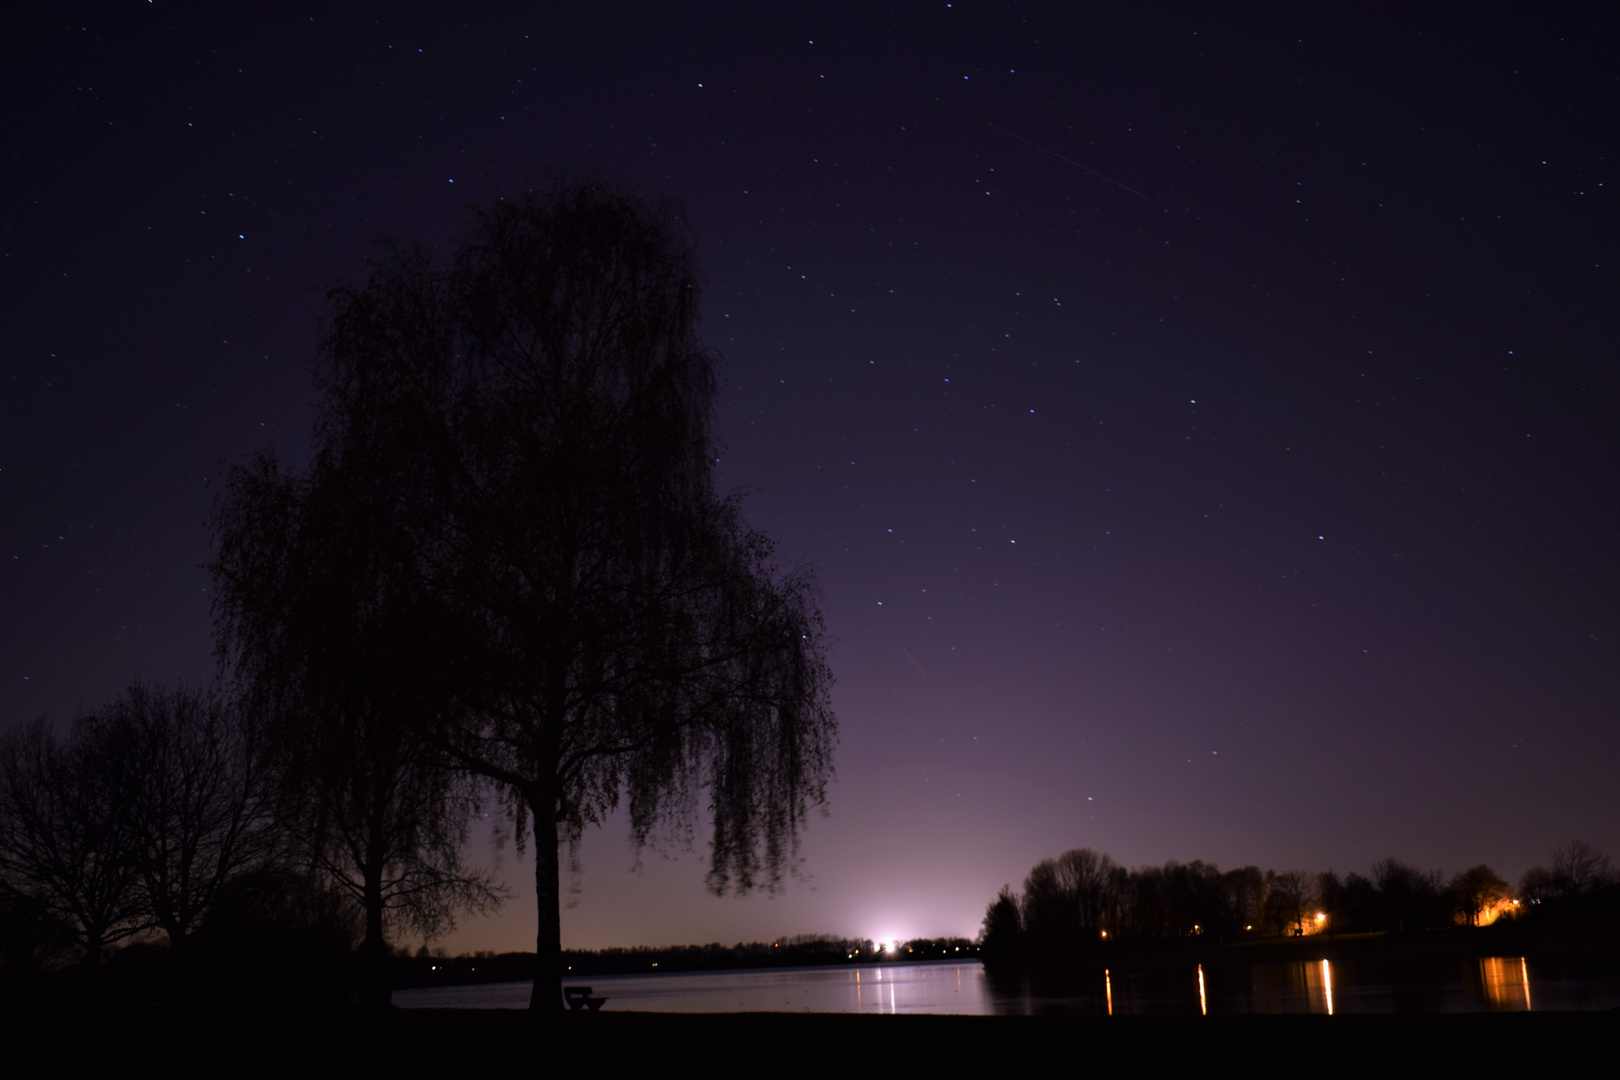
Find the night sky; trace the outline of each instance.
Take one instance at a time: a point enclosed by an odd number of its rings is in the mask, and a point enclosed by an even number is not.
[[[801,873],[780,895],[718,900],[702,891],[702,850],[634,853],[622,820],[587,836],[563,942],[577,947],[766,939],[794,933],[974,935],[990,897],[1042,857],[1089,845],[1131,865],[1174,859],[1362,872],[1387,855],[1450,873],[1485,861],[1510,879],[1576,836],[1620,855],[1620,550],[1614,45],[1600,6],[1352,5],[1302,18],[1298,5],[856,4],[329,4],[10,4],[0,29],[5,199],[0,247],[0,725],[96,706],[132,680],[214,679],[206,518],[224,470],[267,445],[301,463],[315,408],[309,372],[327,288],[360,278],[386,236],[452,245],[469,202],[595,173],[684,206],[707,282],[702,336],[724,359],[717,480],[777,542],[780,562],[817,568],[842,732],[828,810],[803,836]],[[507,844],[498,863],[520,898],[443,942],[450,949],[533,947],[532,869]]]

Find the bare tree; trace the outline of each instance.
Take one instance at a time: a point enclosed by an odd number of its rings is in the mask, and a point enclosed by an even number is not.
[[[1280,925],[1292,924],[1296,935],[1303,932],[1304,910],[1310,899],[1310,876],[1302,871],[1295,870],[1279,873],[1268,871],[1266,878],[1268,888],[1267,905]]]
[[[119,797],[135,840],[131,850],[148,919],[167,935],[174,967],[174,995],[183,997],[189,981],[188,943],[213,910],[222,891],[241,875],[261,865],[275,851],[276,833],[266,800],[267,789],[261,757],[233,707],[219,694],[181,687],[172,690],[134,683],[100,712],[91,749],[107,758],[102,767],[116,774]]]
[[[1524,900],[1533,904],[1563,896],[1563,888],[1556,875],[1546,867],[1537,865],[1526,870],[1521,877],[1519,885],[1519,893]]]
[[[1448,887],[1458,914],[1470,925],[1477,925],[1483,912],[1510,896],[1509,884],[1487,865],[1481,864],[1455,875]]]
[[[1097,941],[1111,907],[1114,863],[1109,856],[1087,849],[1073,849],[1055,859],[1044,859],[1031,870],[1024,883],[1021,925],[1037,947],[1049,951]]]
[[[83,952],[87,993],[94,998],[99,989],[99,969],[105,948],[137,933],[146,926],[135,859],[139,838],[124,803],[119,754],[129,750],[126,731],[105,726],[97,717],[76,719],[66,740],[59,739],[45,718],[0,735],[0,887],[71,936]]]
[[[1372,869],[1377,888],[1377,905],[1386,929],[1392,926],[1398,933],[1443,925],[1446,918],[1439,871],[1423,871],[1390,857],[1375,863]]]
[[[1222,876],[1222,888],[1234,931],[1249,931],[1256,925],[1263,925],[1265,917],[1264,902],[1266,894],[1266,876],[1257,866],[1249,865],[1225,872]]]
[[[636,841],[683,834],[703,799],[711,815],[710,886],[718,891],[779,883],[808,809],[822,801],[835,733],[819,624],[806,575],[776,570],[767,538],[743,525],[737,505],[712,491],[715,359],[695,341],[699,289],[692,254],[672,215],[611,187],[587,182],[474,209],[471,233],[446,271],[412,250],[383,261],[364,288],[338,291],[324,343],[316,468],[365,479],[387,535],[378,545],[436,608],[423,623],[441,696],[429,730],[433,744],[470,772],[497,784],[522,833],[533,828],[539,917],[534,1008],[561,1009],[559,848],[627,799]]]
[[[1552,872],[1555,878],[1566,894],[1581,894],[1605,884],[1611,879],[1610,862],[1605,854],[1583,841],[1573,840],[1558,847],[1553,853]]]
[[[1330,869],[1318,873],[1315,878],[1316,897],[1325,917],[1326,929],[1330,936],[1338,930],[1345,890],[1345,885],[1334,871]]]

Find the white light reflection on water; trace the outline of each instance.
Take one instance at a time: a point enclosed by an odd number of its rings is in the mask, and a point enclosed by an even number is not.
[[[1316,962],[1260,963],[1251,968],[1251,996],[1250,1011],[1258,1013],[1309,1013],[1335,1015],[1335,982],[1332,962],[1324,959]]]
[[[774,1012],[991,1014],[997,1012],[980,963],[945,962],[832,968],[800,968],[588,977],[594,995],[608,998],[605,1009],[662,1012]],[[527,1008],[531,984],[527,981],[492,985],[396,990],[393,1003],[404,1008]]]
[[[1334,1015],[1332,965],[1328,960],[1324,959],[1314,964],[1303,964],[1299,965],[1306,990],[1307,1006],[1309,1012]]]
[[[1531,975],[1525,957],[1493,957],[1415,970],[1403,966],[1321,960],[1301,962],[1212,963],[1206,972],[1202,964],[1150,961],[1103,969],[1099,987],[1095,968],[1077,971],[1075,982],[1039,985],[1014,979],[993,989],[978,962],[947,962],[607,976],[571,979],[608,998],[609,1011],[706,1012],[952,1013],[969,1014],[1056,1012],[1102,1016],[1253,1013],[1300,1013],[1457,1012],[1531,1009]],[[1533,1001],[1537,1009],[1589,1011],[1620,1007],[1620,971],[1565,972],[1539,960]],[[526,982],[404,990],[393,997],[401,1007],[460,1008],[526,1008],[531,984]]]

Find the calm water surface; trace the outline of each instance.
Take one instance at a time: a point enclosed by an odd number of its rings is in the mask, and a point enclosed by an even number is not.
[[[1620,1007],[1620,975],[1577,975],[1541,967],[1523,957],[1493,957],[1434,966],[1419,972],[1393,972],[1329,961],[1202,965],[1179,962],[1146,965],[1128,970],[1099,969],[1060,988],[992,984],[978,962],[936,962],[846,967],[602,976],[577,980],[608,1000],[606,1009],[661,1012],[763,1012],[1021,1014],[1053,1012],[1106,1015],[1167,1014],[1432,1012],[1594,1010]],[[532,983],[522,982],[404,990],[394,993],[394,1003],[405,1008],[527,1008]]]
[[[929,1013],[984,1014],[997,1012],[980,963],[903,964],[832,968],[777,969],[647,975],[592,976],[578,981],[591,987],[595,995],[608,997],[606,1009],[664,1012],[728,1012]],[[525,981],[489,985],[404,990],[395,992],[393,1002],[402,1007],[527,1008],[532,983]]]

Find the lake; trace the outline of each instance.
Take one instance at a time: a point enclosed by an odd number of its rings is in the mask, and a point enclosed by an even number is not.
[[[1058,986],[990,980],[979,963],[943,961],[822,968],[785,968],[686,973],[589,976],[574,981],[609,999],[604,1009],[650,1012],[784,1012],[985,1015],[1051,1013],[1118,1015],[1540,1011],[1590,1011],[1620,1007],[1620,975],[1577,972],[1522,957],[1492,957],[1426,965],[1415,971],[1339,961],[1210,964],[1155,962],[1080,974]],[[406,1008],[527,1008],[530,981],[395,991],[394,1004]]]

